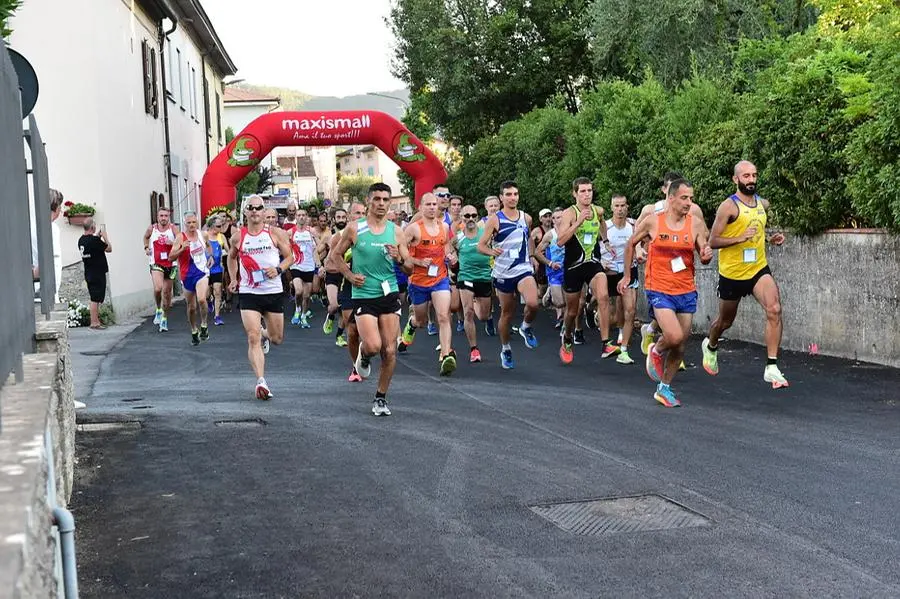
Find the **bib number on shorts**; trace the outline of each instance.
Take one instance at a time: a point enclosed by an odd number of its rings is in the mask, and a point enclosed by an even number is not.
[[[430,264],[428,267],[427,271],[427,275],[430,277],[437,277],[439,268],[437,264]]]
[[[383,293],[383,295],[388,296],[391,292],[391,287],[389,281],[383,281],[381,282],[381,286]]]
[[[678,256],[671,260],[671,264],[672,272],[676,273],[680,272],[687,269],[682,256]]]
[[[756,248],[745,248],[743,251],[743,263],[753,263],[757,261],[757,252]]]
[[[261,283],[266,280],[266,276],[264,270],[253,270],[252,273],[252,279],[254,283]]]

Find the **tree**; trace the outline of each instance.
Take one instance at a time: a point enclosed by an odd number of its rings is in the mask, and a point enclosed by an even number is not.
[[[8,20],[22,4],[22,0],[0,0],[0,37],[7,38],[12,32],[7,26]]]
[[[379,181],[376,178],[363,175],[342,175],[338,182],[339,190],[339,194],[343,195],[345,194],[352,200],[362,200],[366,197],[369,187]]]

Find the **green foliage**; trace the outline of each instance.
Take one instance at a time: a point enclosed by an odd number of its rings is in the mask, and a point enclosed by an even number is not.
[[[234,139],[235,135],[234,131],[232,127],[228,126],[225,130],[225,139],[226,145],[228,144]]]
[[[7,25],[9,19],[22,4],[22,0],[0,0],[0,37],[7,38],[13,32]]]
[[[102,324],[107,326],[114,325],[116,322],[114,310],[111,304],[102,303],[99,308],[98,315]]]
[[[63,216],[78,215],[94,215],[96,212],[96,207],[81,203],[66,201],[63,206]]]
[[[368,188],[373,184],[379,180],[375,178],[363,175],[342,175],[338,181],[339,189],[339,193],[342,195],[346,194],[351,200],[361,200],[365,198],[368,192]]]
[[[273,173],[270,167],[260,166],[255,169],[247,173],[243,179],[236,186],[238,198],[242,198],[248,195],[266,193],[272,184],[272,179]]]

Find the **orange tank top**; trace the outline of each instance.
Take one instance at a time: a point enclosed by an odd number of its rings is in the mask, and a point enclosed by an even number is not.
[[[439,231],[436,235],[429,234],[423,220],[416,223],[420,230],[420,243],[410,248],[410,253],[413,258],[422,260],[428,258],[433,259],[430,267],[415,266],[409,278],[410,284],[422,287],[432,287],[448,276],[446,261],[445,248],[447,241],[446,231],[441,221]]]
[[[658,214],[656,237],[650,242],[645,273],[645,290],[672,295],[679,295],[696,291],[694,261],[694,245],[691,214],[686,216],[683,228],[677,231],[670,229],[666,222],[666,214]]]

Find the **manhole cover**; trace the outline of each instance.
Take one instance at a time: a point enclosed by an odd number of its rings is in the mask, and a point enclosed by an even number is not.
[[[563,530],[575,534],[589,536],[605,536],[614,534],[673,529],[678,528],[710,526],[712,521],[703,515],[662,496],[652,494],[645,495],[529,506],[531,510]]]
[[[139,430],[143,427],[140,421],[120,421],[118,422],[101,422],[81,423],[77,424],[77,430],[83,432],[95,432],[117,430]]]
[[[267,425],[266,421],[259,419],[239,419],[235,420],[221,420],[215,422],[215,426],[236,427],[248,427],[263,426]]]
[[[90,356],[104,356],[108,355],[109,352],[105,350],[98,350],[96,351],[84,351],[80,352],[81,355]]]

